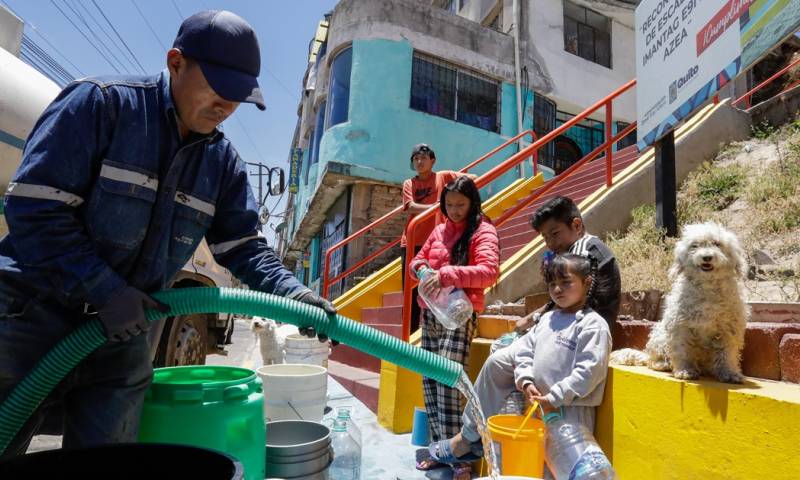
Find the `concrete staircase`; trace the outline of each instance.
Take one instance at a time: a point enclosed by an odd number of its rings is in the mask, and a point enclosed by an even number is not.
[[[529,223],[529,217],[543,202],[557,195],[571,196],[578,203],[605,183],[605,161],[603,156],[594,161],[587,163],[565,181],[546,193],[543,197],[521,211],[498,229],[501,249],[501,262],[511,256],[536,236]],[[329,362],[329,373],[349,391],[372,410],[377,413],[381,361],[377,358],[344,345],[339,345],[333,349]],[[402,338],[402,292],[383,293],[382,306],[360,308],[360,318],[363,323],[391,335]],[[612,172],[614,176],[635,161],[638,157],[638,150],[635,145],[615,152]],[[499,202],[491,207],[495,216],[516,204],[516,202]],[[535,185],[520,184],[519,189],[525,189],[525,198],[535,191]],[[486,340],[486,350],[492,341]],[[476,338],[476,342],[481,343],[481,339]]]
[[[529,221],[531,215],[539,206],[551,198],[560,195],[570,197],[578,204],[605,183],[605,157],[601,157],[584,165],[564,181],[550,190],[530,205],[523,209],[498,229],[501,251],[501,262],[506,260],[537,236],[536,232],[531,228]],[[636,160],[639,156],[638,148],[634,145],[618,151],[614,153],[612,169],[612,175],[616,175]]]
[[[381,360],[377,358],[342,344],[333,348],[329,361],[329,374],[333,377],[373,412],[377,413],[380,376]],[[402,292],[383,293],[383,307],[362,308],[362,323],[388,334],[398,338],[402,338]]]

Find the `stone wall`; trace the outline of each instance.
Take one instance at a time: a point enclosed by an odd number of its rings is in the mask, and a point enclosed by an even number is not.
[[[379,184],[358,183],[352,186],[349,233],[351,234],[368,225],[401,204],[402,188],[398,186]],[[407,213],[401,213],[353,242],[348,247],[346,262],[348,267],[369,255],[400,236],[407,220]],[[400,255],[400,247],[394,247],[354,272],[346,280],[346,288],[349,288],[356,283],[357,278],[365,277]]]

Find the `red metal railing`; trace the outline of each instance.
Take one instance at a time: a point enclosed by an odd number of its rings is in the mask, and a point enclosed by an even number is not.
[[[564,181],[575,171],[579,169],[586,163],[591,161],[607,148],[607,143],[614,144],[631,132],[636,129],[637,122],[633,122],[601,145],[568,168],[557,177],[548,182],[532,194],[504,212],[496,219],[492,221],[495,226],[500,226],[512,218],[519,212],[540,198],[545,194]],[[606,160],[606,175],[608,180],[608,168],[612,161]],[[607,180],[607,184],[609,187],[612,183]]]
[[[754,93],[760,90],[781,76],[793,67],[800,64],[800,58],[798,58],[746,93],[734,101],[731,105],[735,106],[744,100],[745,104],[745,109],[751,108],[751,99]],[[777,94],[779,95],[799,85],[800,85],[800,81],[798,81],[789,86]]]
[[[400,205],[373,222],[354,233],[326,250],[323,274],[323,283],[322,292],[324,297],[328,298],[330,286],[345,278],[353,272],[379,256],[400,242],[400,238],[390,242],[353,265],[332,279],[330,277],[330,266],[333,253],[357,239],[361,237],[369,231],[383,224],[403,212],[403,206]],[[510,145],[520,140],[528,134],[534,143],[538,138],[537,134],[532,130],[527,130],[511,138],[458,171],[465,173]],[[534,175],[537,175],[538,150],[534,152],[532,162]]]
[[[606,132],[606,141],[591,153],[550,181],[544,186],[536,191],[522,203],[528,205],[566,179],[582,165],[598,155],[601,151],[605,150],[606,172],[606,186],[612,186],[612,180],[613,144],[626,135],[635,128],[635,123],[628,126],[623,131],[612,137],[611,132],[611,120],[613,116],[613,100],[633,88],[636,84],[636,79],[633,79],[593,105],[536,141],[532,144],[504,161],[487,172],[477,179],[476,183],[479,189],[486,185],[537,152],[542,147],[562,134],[601,108],[605,108]],[[403,340],[408,341],[410,334],[410,328],[411,292],[417,282],[410,274],[410,269],[406,269],[408,277],[404,281],[403,300]],[[407,227],[407,238],[414,238],[414,234],[418,225],[433,216],[439,207],[437,203],[413,218]],[[409,262],[414,256],[414,247],[413,242],[406,245],[406,257]],[[512,217],[507,211],[494,223],[498,226]],[[516,213],[522,208],[518,205],[511,209]]]

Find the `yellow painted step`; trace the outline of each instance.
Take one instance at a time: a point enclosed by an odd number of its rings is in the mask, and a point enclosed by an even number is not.
[[[395,433],[410,433],[413,423],[413,413],[415,407],[424,408],[422,389],[421,375],[410,371],[388,362],[382,360],[378,408],[378,420],[379,424]],[[493,341],[489,339],[475,338],[472,343],[470,351],[470,364],[467,372],[470,379],[474,382],[482,366],[489,354],[489,350]],[[419,331],[411,339],[411,343],[419,346]]]

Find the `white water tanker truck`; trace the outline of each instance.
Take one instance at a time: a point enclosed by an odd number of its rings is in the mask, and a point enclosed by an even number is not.
[[[20,162],[24,143],[41,113],[60,91],[60,87],[16,56],[19,51],[23,23],[0,6],[0,199],[3,195]],[[224,346],[230,343],[234,322],[232,316],[225,314],[199,314],[168,318],[161,333],[151,328],[151,337],[159,336],[154,355],[154,366],[167,366],[204,364],[206,355],[212,353],[224,354]],[[234,287],[235,280],[229,272],[215,262],[204,240],[173,282],[172,288],[208,286],[213,287]],[[4,215],[0,214],[0,236],[5,235],[8,230]]]

